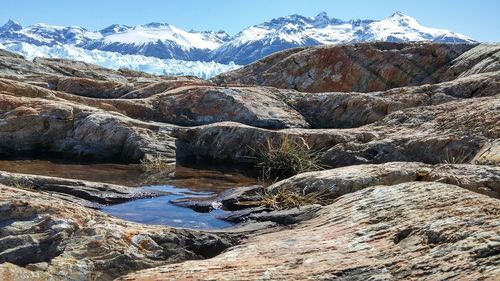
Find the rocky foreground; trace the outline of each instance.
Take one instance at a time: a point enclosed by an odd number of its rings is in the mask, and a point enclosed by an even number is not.
[[[165,163],[199,161],[253,167],[258,146],[267,141],[278,143],[285,138],[305,142],[312,150],[321,152],[321,163],[327,170],[302,173],[265,188],[271,192],[285,186],[300,194],[326,193],[333,199],[327,206],[310,205],[288,210],[274,210],[258,207],[237,211],[230,220],[245,222],[227,230],[201,231],[135,224],[111,217],[98,210],[100,206],[145,197],[162,195],[140,189],[102,183],[0,172],[0,274],[3,280],[207,280],[279,280],[328,279],[353,280],[368,278],[380,280],[409,279],[429,279],[496,280],[500,277],[500,46],[494,44],[464,45],[367,43],[361,44],[294,49],[276,54],[243,68],[206,81],[191,77],[158,77],[126,70],[114,71],[79,62],[50,59],[28,60],[0,50],[0,157],[48,157],[74,160],[131,163],[160,158]],[[229,208],[238,200],[252,198],[249,192],[263,187],[232,190],[218,199]]]

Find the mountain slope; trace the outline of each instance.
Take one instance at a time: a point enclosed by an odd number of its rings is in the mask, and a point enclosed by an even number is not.
[[[211,58],[220,62],[234,61],[239,64],[248,64],[274,52],[294,47],[370,41],[406,42],[415,41],[425,41],[455,43],[473,43],[473,40],[463,35],[457,34],[447,30],[424,27],[414,18],[398,12],[387,18],[379,21],[367,20],[356,20],[344,21],[328,17],[326,13],[321,13],[314,17],[306,17],[295,15],[274,19],[268,22],[253,26],[246,29],[236,35],[211,54]]]
[[[109,51],[127,55],[141,55],[165,59],[176,59],[196,61],[212,61],[224,63],[248,64],[275,52],[295,47],[371,41],[407,42],[412,41],[423,41],[453,43],[473,43],[472,38],[446,30],[425,27],[411,17],[398,12],[387,18],[380,20],[353,20],[345,21],[330,17],[325,13],[321,13],[314,17],[305,17],[298,14],[279,18],[260,24],[249,27],[231,37],[223,31],[186,31],[166,23],[151,23],[133,27],[115,24],[98,31],[90,31],[78,26],[63,27],[39,24],[23,27],[14,21],[10,21],[0,28],[0,44],[25,43],[40,46],[52,46],[69,45],[91,50]]]

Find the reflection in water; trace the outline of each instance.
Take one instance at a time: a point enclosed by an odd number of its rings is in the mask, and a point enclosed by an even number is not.
[[[188,197],[211,197],[216,194],[212,192],[195,192],[186,188],[178,188],[171,186],[165,185],[163,186],[154,186],[146,187],[147,189],[164,191],[172,194],[169,195],[153,198],[135,200],[120,204],[104,207],[102,211],[125,220],[146,224],[167,225],[177,227],[181,227],[199,229],[212,229],[230,227],[232,224],[216,218],[228,213],[220,209],[216,209],[208,213],[198,213],[188,208],[179,207],[174,205],[169,202],[171,200]]]
[[[116,184],[128,186],[160,185],[166,184],[176,186],[182,186],[190,188],[197,191],[218,191],[232,187],[250,185],[257,183],[255,179],[244,175],[239,171],[234,169],[230,170],[217,170],[218,167],[198,167],[190,168],[177,165],[173,165],[171,170],[165,172],[157,175],[146,174],[136,165],[112,164],[82,164],[64,163],[42,160],[0,160],[0,170],[10,172],[39,175],[83,180]]]
[[[144,173],[137,165],[109,164],[84,164],[64,163],[41,160],[0,160],[0,170],[10,172],[67,178],[132,186],[145,186],[149,189],[165,191],[171,195],[135,200],[120,204],[104,207],[102,211],[123,219],[140,223],[153,224],[202,229],[222,228],[231,226],[231,224],[216,218],[228,213],[224,210],[216,209],[208,213],[198,213],[190,209],[173,205],[168,201],[188,197],[213,197],[224,190],[233,187],[253,185],[257,182],[254,178],[249,177],[234,169],[211,169],[212,167],[198,167],[190,168],[176,165],[172,165],[172,169],[156,175]]]
[[[108,164],[84,164],[62,163],[43,160],[0,160],[0,170],[10,172],[57,177],[109,183],[131,186],[137,186],[141,184],[142,172],[137,166],[130,165]]]

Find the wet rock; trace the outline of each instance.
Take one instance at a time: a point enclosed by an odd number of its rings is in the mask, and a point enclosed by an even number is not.
[[[248,221],[249,217],[252,215],[265,212],[269,212],[273,211],[269,208],[262,206],[253,207],[249,206],[248,208],[243,208],[239,210],[234,211],[223,216],[218,217],[218,219],[224,220],[235,224],[242,223]],[[253,223],[255,222],[251,222],[249,223]]]
[[[240,187],[227,190],[218,195],[217,201],[221,203],[224,208],[228,210],[237,210],[247,208],[249,207],[239,203],[258,201],[261,197],[264,191],[263,187],[259,185],[254,185],[252,186],[244,187]]]
[[[321,205],[307,205],[291,209],[283,210],[276,210],[268,212],[252,212],[247,216],[242,218],[242,221],[258,221],[256,222],[270,221],[284,226],[289,225],[295,224],[312,219],[317,211],[321,209]]]
[[[230,249],[216,257],[208,260],[182,262],[141,271],[125,276],[119,280],[163,280],[184,278],[195,279],[230,279],[235,280],[258,279],[288,280],[313,278],[317,280],[328,280],[339,278],[356,280],[368,278],[391,279],[450,278],[458,279],[487,278],[500,275],[498,259],[494,249],[498,245],[500,212],[498,200],[442,183],[414,182],[387,186],[371,187],[342,196],[332,204],[317,212],[314,218],[280,231],[250,237],[241,245]]]
[[[7,264],[0,265],[0,271],[16,278],[20,276],[49,276],[55,280],[87,280],[91,279],[111,280],[128,272],[188,259],[210,258],[218,254],[233,244],[234,240],[231,235],[206,233],[190,230],[178,230],[167,227],[146,226],[123,221],[94,210],[41,193],[8,187],[0,185],[0,256],[1,262],[13,263],[20,266],[27,265],[37,273],[31,273]]]
[[[220,208],[231,211],[246,209],[253,206],[251,205],[245,205],[244,202],[250,203],[259,201],[265,189],[259,185],[255,185],[253,186],[249,186],[233,188],[224,191],[215,197],[201,198],[183,198],[172,200],[171,203],[175,205],[192,209],[198,212],[209,212],[215,209]]]
[[[177,206],[191,209],[196,212],[205,213],[206,213],[210,212],[218,207],[217,201],[213,197],[212,199],[208,198],[193,198],[188,197],[184,198],[181,198],[168,201],[172,204]]]
[[[161,192],[147,190],[140,188],[134,188],[118,185],[85,181],[33,175],[11,173],[0,171],[0,184],[40,191],[54,194],[54,196],[59,196],[59,198],[70,201],[74,201],[82,205],[97,208],[101,206],[100,204],[113,204],[120,203],[134,199],[159,196]]]

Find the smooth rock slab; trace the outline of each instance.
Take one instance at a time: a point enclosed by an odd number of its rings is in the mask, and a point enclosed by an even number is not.
[[[500,277],[500,261],[499,256],[500,242],[500,207],[498,200],[440,183],[414,182],[388,186],[372,187],[343,196],[317,213],[317,217],[290,229],[251,237],[243,244],[232,248],[215,258],[199,261],[189,261],[150,269],[127,275],[119,280],[305,280],[331,280],[337,278],[343,280],[355,280],[373,278],[380,280],[409,279],[494,279]]]

